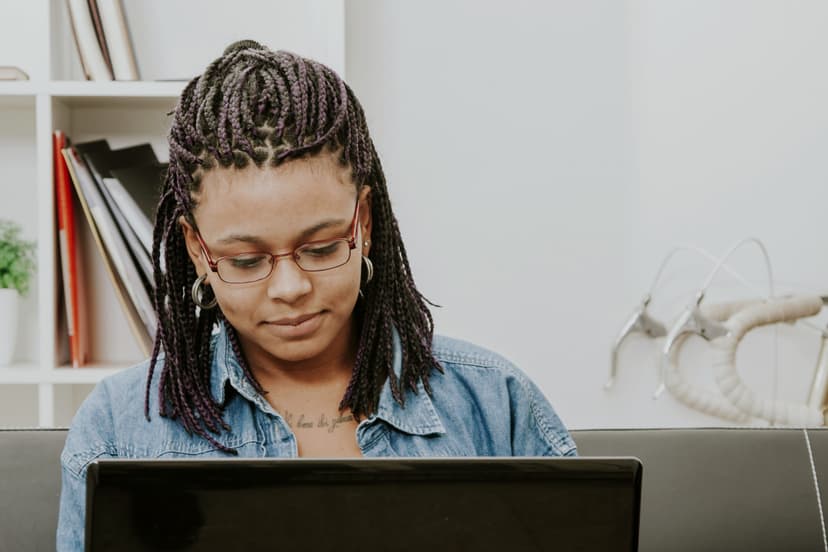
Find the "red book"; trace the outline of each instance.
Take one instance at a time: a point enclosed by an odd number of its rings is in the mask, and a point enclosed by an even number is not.
[[[81,301],[83,296],[80,278],[77,245],[77,234],[74,213],[72,185],[67,165],[61,151],[66,146],[67,139],[62,131],[56,130],[53,137],[53,160],[58,222],[58,237],[67,324],[72,365],[76,368],[85,364],[88,357],[88,334],[86,330],[86,317]]]

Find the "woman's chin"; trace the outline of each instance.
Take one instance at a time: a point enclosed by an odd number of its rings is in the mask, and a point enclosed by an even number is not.
[[[329,336],[322,332],[321,332],[299,338],[283,339],[285,338],[274,339],[273,336],[261,342],[267,352],[274,358],[287,363],[299,363],[315,359],[321,355],[329,353],[334,341],[333,336]]]
[[[339,359],[345,351],[336,351],[341,345],[347,348],[347,339],[339,339],[346,336],[348,332],[344,334],[332,332],[330,316],[328,312],[322,312],[314,318],[296,326],[287,327],[269,323],[260,323],[251,339],[260,351],[271,357],[274,361],[294,364],[314,360],[324,355]]]

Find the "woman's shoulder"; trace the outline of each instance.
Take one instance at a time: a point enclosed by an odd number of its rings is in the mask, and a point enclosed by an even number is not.
[[[495,371],[505,376],[525,376],[519,368],[509,360],[500,354],[486,348],[464,340],[441,335],[435,335],[432,342],[432,353],[442,366],[466,368]]]
[[[151,361],[151,359],[145,359],[106,377],[101,380],[101,384],[113,389],[122,388],[127,388],[139,384],[145,384]],[[156,371],[160,371],[163,365],[163,354],[161,354],[157,360],[156,367]]]
[[[551,454],[555,455],[574,454],[575,446],[566,428],[541,390],[531,378],[503,355],[465,340],[436,335],[432,343],[432,353],[443,369],[431,377],[435,407],[445,421],[455,419],[461,425],[472,419],[487,426],[485,434],[502,436],[496,443],[482,443],[483,450],[494,450],[502,453],[533,456]]]
[[[509,397],[513,400],[529,399],[533,401],[545,401],[542,392],[525,372],[504,356],[494,351],[465,340],[438,335],[435,335],[432,342],[432,354],[439,363],[442,373],[439,377],[446,387],[455,387],[468,393],[490,395],[494,393]]]
[[[147,380],[151,362],[149,358],[104,378],[95,386],[78,409],[70,426],[62,458],[65,464],[72,465],[79,474],[90,459],[99,456],[122,456],[119,436],[131,436],[144,430],[146,424],[145,403],[149,399],[149,414],[154,415],[157,411],[157,386],[164,358],[160,355],[156,363],[151,388],[147,390]]]
[[[140,362],[102,379],[89,395],[86,402],[101,402],[106,403],[110,406],[115,406],[120,413],[127,413],[140,410],[143,414],[148,376],[150,372],[151,358]],[[163,355],[160,355],[155,364],[151,388],[157,388],[159,377],[163,367],[164,359]],[[156,394],[151,392],[150,396]]]

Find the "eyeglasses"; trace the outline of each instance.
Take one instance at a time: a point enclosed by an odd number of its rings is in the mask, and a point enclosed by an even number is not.
[[[307,272],[320,272],[340,267],[350,261],[351,251],[356,248],[357,225],[359,209],[359,199],[357,201],[351,226],[350,236],[337,239],[308,242],[299,246],[289,253],[275,254],[264,252],[246,252],[231,256],[224,256],[214,260],[199,231],[195,230],[196,236],[207,259],[209,267],[224,282],[230,284],[242,284],[256,282],[268,278],[272,272],[277,260],[283,257],[292,257],[299,268]]]

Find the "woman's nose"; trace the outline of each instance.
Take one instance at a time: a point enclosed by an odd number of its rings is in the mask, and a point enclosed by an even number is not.
[[[291,257],[284,257],[276,261],[267,283],[268,289],[268,296],[273,299],[277,299],[290,303],[309,293],[312,289],[310,274],[302,270]]]

